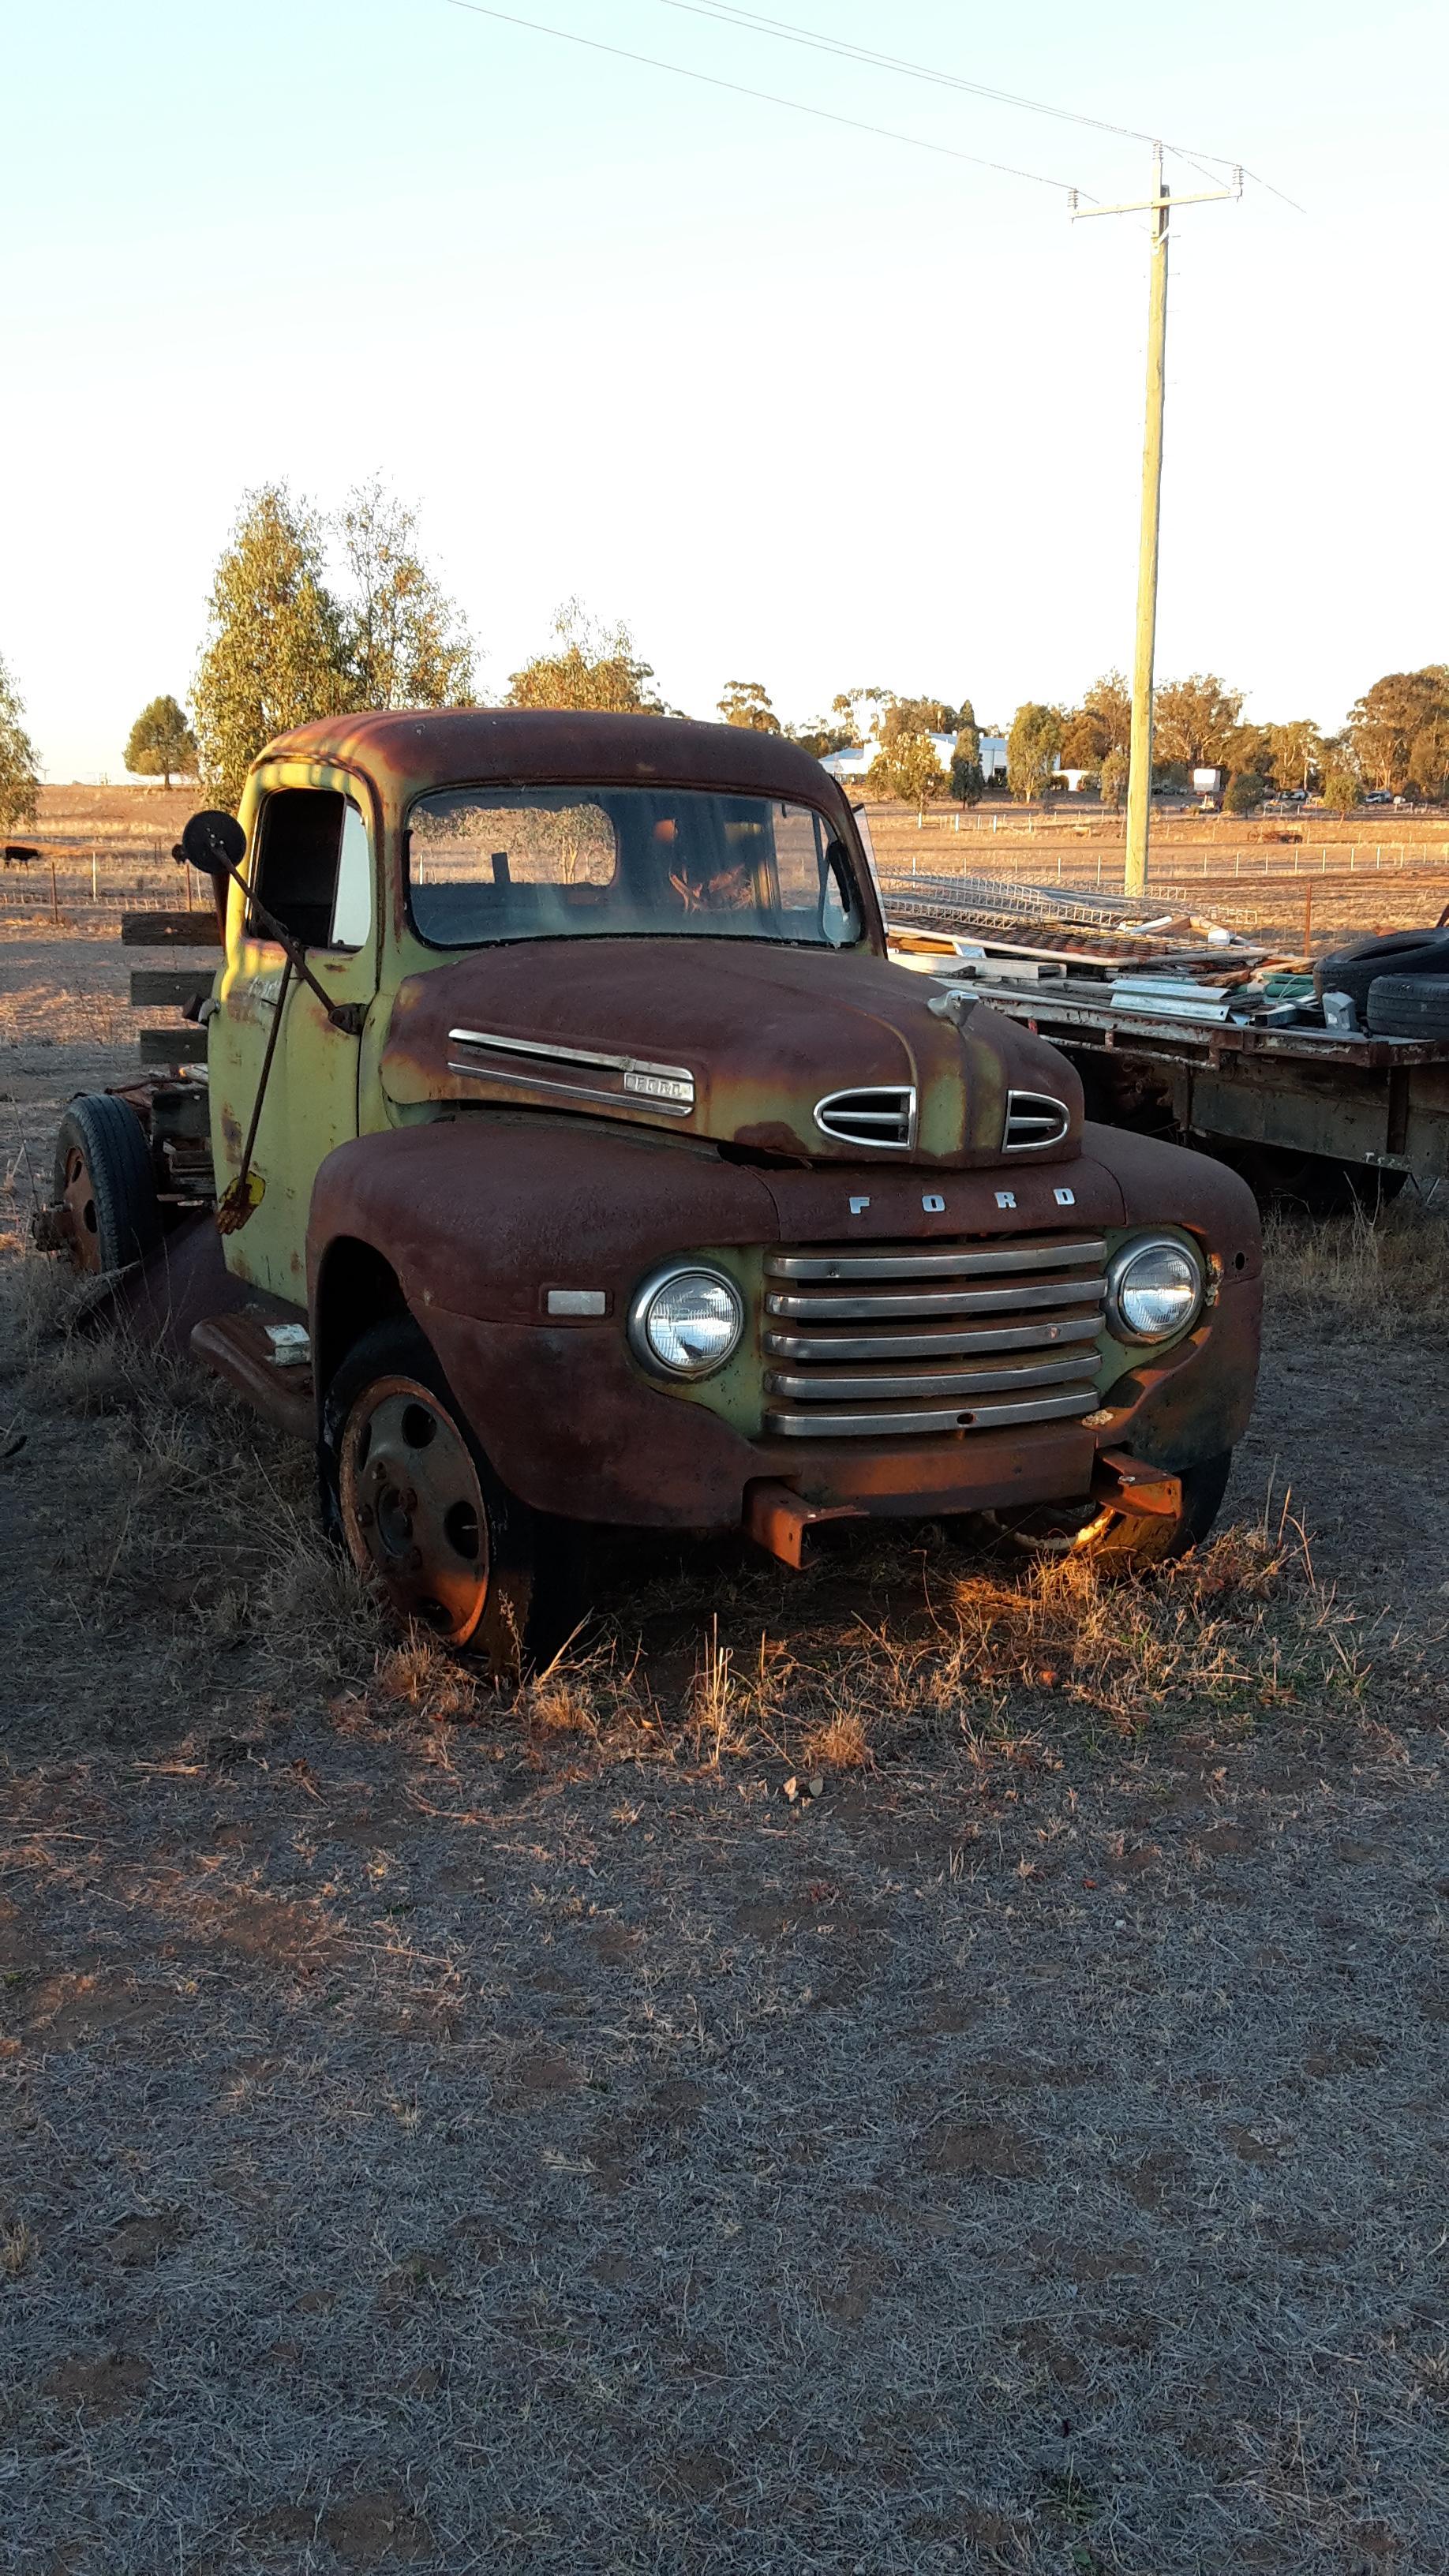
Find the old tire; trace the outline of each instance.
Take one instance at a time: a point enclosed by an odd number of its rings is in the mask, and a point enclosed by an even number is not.
[[[1315,988],[1319,995],[1337,991],[1349,995],[1363,1016],[1371,990],[1386,976],[1449,977],[1449,932],[1391,933],[1374,940],[1356,943],[1315,963]]]
[[[1207,1538],[1221,1507],[1232,1463],[1231,1451],[1182,1471],[1182,1510],[1177,1516],[1133,1514],[1087,1503],[1080,1506],[1039,1506],[985,1515],[1004,1541],[1016,1551],[1041,1558],[1086,1557],[1105,1571],[1127,1573],[1178,1557]]]
[[[148,1141],[140,1120],[124,1101],[109,1094],[81,1095],[69,1104],[60,1122],[55,1157],[55,1196],[71,1215],[67,1250],[73,1267],[79,1272],[100,1274],[118,1270],[146,1257],[161,1240],[161,1217]]]
[[[361,1572],[378,1585],[402,1625],[415,1624],[505,1681],[517,1680],[556,1652],[582,1614],[581,1533],[534,1512],[502,1484],[453,1395],[437,1356],[411,1319],[392,1319],[371,1329],[347,1353],[326,1392],[318,1446],[324,1518]]]
[[[1449,1038],[1449,981],[1437,974],[1396,973],[1379,976],[1371,988],[1366,1009],[1368,1029],[1374,1034],[1426,1039]]]

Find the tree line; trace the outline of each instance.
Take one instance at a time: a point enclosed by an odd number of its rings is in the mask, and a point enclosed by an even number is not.
[[[250,763],[275,736],[316,717],[380,708],[463,706],[478,703],[475,644],[463,615],[428,568],[418,545],[418,515],[374,477],[329,517],[273,482],[247,493],[213,576],[204,637],[187,710],[173,694],[156,695],[135,719],[125,749],[125,768],[136,776],[197,777],[211,798],[235,809]],[[874,742],[869,792],[920,807],[945,796],[968,803],[982,795],[981,733],[1006,731],[1008,789],[1021,802],[1041,799],[1064,769],[1085,773],[1110,807],[1125,802],[1131,725],[1130,689],[1119,671],[1096,680],[1076,706],[1027,701],[1006,728],[978,725],[972,701],[911,696],[880,686],[843,689],[820,717],[785,725],[760,680],[728,680],[716,710],[726,723],[789,737],[816,756]],[[1186,788],[1196,767],[1223,769],[1229,810],[1252,811],[1269,793],[1320,788],[1327,805],[1344,811],[1373,789],[1439,802],[1449,798],[1449,663],[1381,676],[1357,699],[1340,733],[1324,734],[1310,718],[1260,724],[1243,720],[1243,693],[1209,672],[1163,683],[1154,696],[1154,784]],[[547,645],[509,678],[504,705],[671,714],[627,626],[599,624],[573,599],[558,610]],[[0,660],[0,829],[13,830],[35,820],[39,770],[16,684]],[[937,756],[940,735],[953,737],[949,768]]]

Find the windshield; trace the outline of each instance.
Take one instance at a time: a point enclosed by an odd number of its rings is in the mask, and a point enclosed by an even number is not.
[[[857,945],[865,932],[845,853],[822,816],[804,806],[756,796],[642,788],[450,789],[423,796],[411,808],[405,842],[411,918],[421,938],[444,949],[530,938],[657,934],[757,939],[837,947]]]

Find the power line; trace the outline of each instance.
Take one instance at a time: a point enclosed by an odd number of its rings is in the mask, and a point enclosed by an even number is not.
[[[760,34],[1031,113],[1122,138],[1155,145],[1162,138],[1137,129],[1004,90],[960,75],[830,36],[721,0],[663,0],[663,5],[743,31]],[[1208,177],[1203,162],[1241,166],[1231,157],[1164,142],[1163,147]],[[1296,202],[1268,182],[1244,173],[1299,212]]]
[[[809,30],[746,9],[718,4],[718,0],[664,0],[664,6],[839,56],[936,85],[948,87],[1023,110],[1149,144],[1158,138],[1117,124],[1011,93],[952,73]]]
[[[494,21],[550,36],[624,61],[656,69],[734,94],[782,107],[829,123],[1042,186],[1070,196],[1070,183],[849,116],[628,49],[483,5],[481,0],[447,0],[450,6]]]

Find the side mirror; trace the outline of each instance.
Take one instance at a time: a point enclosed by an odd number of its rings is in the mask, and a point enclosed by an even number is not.
[[[182,837],[173,854],[178,861],[216,879],[241,866],[246,850],[245,836],[237,819],[221,809],[209,809],[193,815],[184,827]]]

